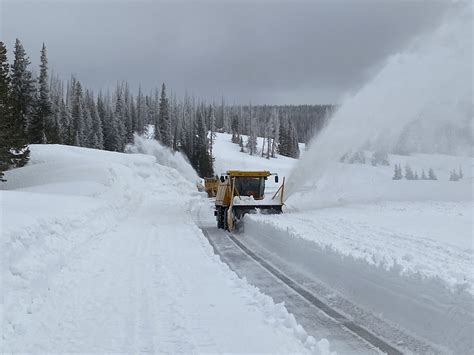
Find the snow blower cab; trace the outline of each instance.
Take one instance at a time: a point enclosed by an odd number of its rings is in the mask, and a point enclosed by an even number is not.
[[[274,214],[282,212],[284,187],[284,178],[281,185],[278,185],[278,175],[265,171],[245,171],[231,170],[221,175],[215,201],[215,213],[218,228],[232,231],[237,220],[241,219],[244,214],[259,211],[262,213]],[[272,174],[274,177],[275,184],[277,187],[274,193],[265,195],[265,183]]]

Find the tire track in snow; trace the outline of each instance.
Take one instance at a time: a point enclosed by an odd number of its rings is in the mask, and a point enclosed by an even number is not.
[[[397,355],[402,354],[402,352],[364,328],[351,321],[342,314],[329,306],[312,293],[302,286],[297,283],[250,250],[231,233],[227,233],[228,236],[232,241],[236,245],[246,254],[254,260],[266,270],[299,295],[312,305],[318,308],[330,317],[338,322],[347,329],[385,353],[391,355]]]
[[[234,234],[228,232],[220,231],[222,236],[226,236],[238,248],[262,268],[312,306],[317,308],[349,331],[381,351],[387,354],[392,354],[396,355],[403,354],[403,352],[363,327],[350,320],[344,315],[328,305],[311,292],[276,268],[255,253],[243,243],[236,238]],[[200,217],[201,209],[197,213],[198,224],[211,245],[214,249],[215,253],[222,256],[220,251],[209,232],[216,228],[206,228]]]

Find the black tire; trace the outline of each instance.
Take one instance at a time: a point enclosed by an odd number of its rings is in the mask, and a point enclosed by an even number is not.
[[[223,209],[223,229],[227,230],[228,232],[229,228],[227,218],[228,212],[228,208],[224,208],[226,209]]]
[[[224,212],[223,207],[219,206],[217,208],[217,226],[219,229],[223,229],[225,228],[224,221]]]

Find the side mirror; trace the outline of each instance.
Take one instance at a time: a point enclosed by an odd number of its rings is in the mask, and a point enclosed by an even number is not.
[[[278,175],[275,175],[275,183],[278,183],[279,182],[279,178]]]
[[[223,175],[222,177],[221,175],[220,180],[223,184],[225,180],[224,176]]]

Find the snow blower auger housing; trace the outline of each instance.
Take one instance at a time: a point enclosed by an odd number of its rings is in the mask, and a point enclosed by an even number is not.
[[[220,176],[215,203],[215,214],[218,228],[230,231],[234,229],[236,221],[242,218],[244,214],[258,210],[262,213],[273,214],[277,214],[282,212],[285,178],[274,194],[267,196],[265,194],[265,182],[269,176],[274,175],[275,183],[278,184],[278,175],[265,171],[248,171],[230,170]]]

